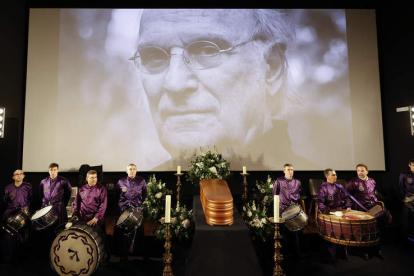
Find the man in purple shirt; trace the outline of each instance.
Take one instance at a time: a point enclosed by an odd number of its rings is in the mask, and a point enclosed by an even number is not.
[[[411,196],[414,195],[414,159],[410,159],[408,163],[410,170],[407,172],[400,174],[399,181],[399,188],[401,200]],[[408,206],[404,204],[403,210],[402,223],[402,238],[409,238],[414,239],[414,212],[410,210]]]
[[[42,180],[39,187],[39,192],[42,197],[42,201],[41,208],[51,205],[53,206],[52,210],[58,218],[57,222],[59,225],[67,222],[67,213],[66,206],[70,198],[71,194],[71,185],[69,181],[65,178],[58,175],[59,169],[59,165],[55,163],[51,163],[49,166],[49,174],[50,176]]]
[[[351,210],[351,205],[347,198],[347,195],[336,184],[337,176],[336,172],[332,169],[328,168],[324,172],[327,181],[322,184],[319,188],[316,197],[316,201],[318,206],[319,212],[323,212],[330,209],[346,209],[346,211]],[[347,250],[347,246],[345,246],[333,243],[327,242],[327,248],[332,262],[334,266],[338,267],[338,261],[337,263],[339,257],[337,253],[338,249],[341,249],[342,254],[347,261],[350,261]]]
[[[86,179],[88,183],[80,188],[74,202],[73,215],[73,219],[74,221],[76,216],[80,221],[85,221],[88,225],[93,226],[98,225],[102,230],[105,234],[105,225],[104,216],[107,206],[107,191],[105,187],[99,183],[97,183],[97,172],[93,170],[88,171]]]
[[[145,200],[147,196],[147,185],[145,180],[141,177],[136,175],[137,173],[137,167],[133,164],[129,164],[126,169],[127,176],[119,180],[115,188],[115,190],[118,200],[119,213],[122,214],[123,211],[130,206],[133,207],[141,213],[141,205]],[[120,249],[121,257],[121,261],[125,260],[128,254],[128,249],[131,245],[134,240],[135,234],[127,236],[122,233],[117,234],[121,237],[121,244]],[[141,233],[142,227],[139,227],[138,231],[140,235]]]
[[[375,194],[376,183],[374,179],[368,177],[368,169],[367,165],[363,164],[358,164],[356,167],[358,177],[351,180],[347,184],[347,190],[361,205],[367,209],[369,209],[374,203],[378,201]],[[379,245],[375,247],[376,254],[380,259],[384,259]],[[354,204],[356,210],[362,211],[366,211],[357,204]],[[367,251],[362,255],[365,260],[369,259],[368,249]]]
[[[25,176],[22,170],[16,170],[13,175],[14,182],[5,187],[4,201],[5,203],[6,209],[3,215],[3,221],[10,217],[17,209],[23,209],[29,212],[29,208],[32,200],[32,184],[23,181]],[[2,245],[3,257],[3,261],[8,264],[12,263],[14,256],[16,260],[19,256],[27,253],[28,227],[26,226],[16,234],[12,235],[5,231],[3,231],[3,241]]]
[[[294,170],[292,164],[285,164],[283,170],[285,176],[277,178],[274,184],[273,191],[273,195],[279,195],[280,215],[288,207],[293,204],[299,204],[300,198],[301,183],[298,180],[293,178]],[[284,254],[287,258],[289,255],[289,249],[293,249],[292,250],[291,256],[301,259],[299,237],[302,231],[297,231],[293,232],[289,231],[286,227],[282,227],[282,234],[284,245],[282,248],[285,250]]]

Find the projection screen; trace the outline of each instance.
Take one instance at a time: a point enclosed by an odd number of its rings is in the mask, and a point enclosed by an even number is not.
[[[179,164],[185,170],[194,154],[202,148],[217,149],[231,164],[231,170],[241,170],[242,166],[247,166],[248,170],[281,170],[285,163],[292,163],[296,170],[320,170],[331,167],[337,170],[354,170],[357,163],[365,163],[373,170],[385,170],[375,15],[375,10],[207,10],[65,9],[30,9],[23,158],[23,170],[28,171],[45,171],[51,162],[59,163],[61,171],[77,171],[81,164],[97,165],[102,164],[105,171],[124,171],[128,163],[136,163],[139,171],[173,171]]]

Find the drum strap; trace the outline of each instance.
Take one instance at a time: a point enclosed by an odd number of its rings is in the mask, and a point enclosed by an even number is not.
[[[134,244],[137,231],[138,230],[135,230],[133,239],[129,249],[130,254],[131,253],[133,253],[134,248]]]
[[[364,210],[367,212],[369,211],[360,203],[347,191],[340,185],[336,183],[333,183],[341,190],[356,203]]]

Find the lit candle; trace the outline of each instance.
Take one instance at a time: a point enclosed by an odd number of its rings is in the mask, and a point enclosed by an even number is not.
[[[243,166],[243,174],[246,174],[247,172],[247,170],[246,166]]]
[[[170,223],[171,204],[171,195],[166,195],[165,206],[165,223]]]
[[[279,222],[279,195],[274,195],[274,220],[275,222]]]
[[[177,174],[181,174],[181,166],[177,166]]]

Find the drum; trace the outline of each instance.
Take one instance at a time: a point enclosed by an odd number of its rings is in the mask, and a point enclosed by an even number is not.
[[[379,240],[379,231],[375,216],[369,213],[354,210],[346,212],[343,210],[328,210],[323,214],[318,212],[317,219],[318,229],[320,237],[330,242],[343,245],[354,246],[372,246],[378,244]],[[330,212],[334,212],[339,211],[345,212],[343,216],[337,216],[334,214],[330,214]]]
[[[4,221],[2,225],[2,228],[10,234],[13,235],[18,233],[18,231],[26,226],[30,219],[30,213],[27,211],[23,209],[19,209],[14,212],[13,212],[11,216]]]
[[[52,225],[58,218],[54,213],[52,207],[54,206],[50,205],[49,205],[35,212],[31,219],[33,226],[36,230],[41,230],[46,228]]]
[[[132,233],[142,224],[143,218],[142,214],[137,211],[134,207],[128,207],[121,215],[117,221],[116,226],[123,229],[125,235],[129,235]]]
[[[99,227],[93,227],[83,223],[79,224],[76,224],[68,229],[64,230],[57,235],[52,244],[50,251],[50,259],[51,265],[57,274],[62,275],[90,275],[95,272],[100,265],[109,255],[108,249],[105,244],[104,236]]]
[[[368,212],[373,215],[377,218],[377,222],[381,225],[380,226],[384,227],[388,226],[391,222],[392,221],[392,217],[389,211],[383,207],[380,203],[377,203],[369,208]]]
[[[302,209],[300,205],[295,204],[287,207],[282,213],[282,218],[284,218],[286,227],[291,231],[298,231],[302,229],[307,226],[308,222],[308,217]]]
[[[407,197],[402,201],[406,204],[404,205],[407,205],[410,209],[410,210],[414,212],[414,195],[411,196]]]

